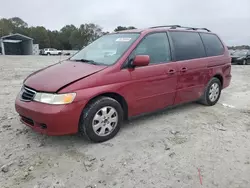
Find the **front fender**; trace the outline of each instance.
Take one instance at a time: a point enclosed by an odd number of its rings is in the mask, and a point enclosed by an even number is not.
[[[89,101],[94,98],[100,95],[102,95],[108,93],[113,93],[117,94],[121,96],[126,100],[126,96],[123,96],[122,92],[119,87],[107,85],[105,86],[101,86],[90,88],[88,88],[76,91],[76,95],[75,102],[83,101]]]

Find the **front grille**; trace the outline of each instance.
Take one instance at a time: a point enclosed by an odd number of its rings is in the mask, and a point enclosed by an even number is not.
[[[36,91],[33,90],[24,86],[21,91],[21,100],[28,101],[34,100],[32,99],[35,97]]]

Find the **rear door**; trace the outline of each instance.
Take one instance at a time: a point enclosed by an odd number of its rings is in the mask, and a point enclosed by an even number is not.
[[[152,33],[146,36],[138,45],[129,58],[132,59],[137,55],[150,55],[150,65],[143,67],[136,67],[133,69],[128,69],[131,75],[132,81],[129,87],[131,95],[133,95],[133,98],[130,115],[137,115],[141,113],[150,112],[155,110],[160,109],[173,104],[176,92],[177,77],[176,73],[177,69],[176,63],[172,61],[171,57],[169,41],[166,32],[160,33]]]
[[[206,82],[205,83],[207,84],[211,78],[215,75],[219,75],[222,79],[223,88],[227,87],[230,83],[231,79],[231,58],[227,49],[227,48],[222,42],[217,35],[209,32],[207,33],[202,32],[200,35],[204,44],[206,50],[208,66],[208,71],[210,74],[207,78]]]
[[[175,104],[193,101],[199,99],[203,93],[204,90],[206,77],[210,76],[208,75],[207,62],[206,56],[205,49],[200,36],[198,32],[180,31],[169,31],[169,35],[171,39],[171,43],[173,50],[175,60],[177,64],[178,69],[178,78],[177,91],[176,95]]]

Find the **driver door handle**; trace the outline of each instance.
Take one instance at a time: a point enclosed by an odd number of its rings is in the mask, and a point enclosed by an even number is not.
[[[185,68],[184,66],[182,69],[181,67],[181,72],[186,72],[187,70],[186,66]]]
[[[168,74],[175,74],[176,73],[175,69],[170,69],[168,72]]]

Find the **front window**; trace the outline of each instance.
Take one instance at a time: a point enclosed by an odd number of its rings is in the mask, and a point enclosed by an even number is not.
[[[76,54],[70,58],[70,60],[77,61],[90,62],[103,65],[111,65],[115,63],[122,56],[135,40],[139,37],[140,33],[119,33],[117,34],[111,34],[105,35],[96,40],[81,50]]]
[[[152,33],[154,34],[147,35],[140,43],[136,48],[134,51],[133,55],[135,56],[138,55],[149,55],[150,57],[150,64],[154,64],[165,63],[171,61],[170,48],[168,38],[166,33]]]

